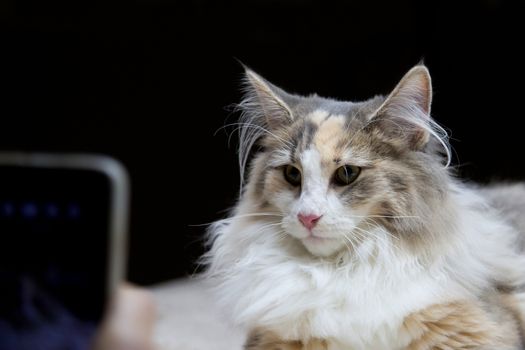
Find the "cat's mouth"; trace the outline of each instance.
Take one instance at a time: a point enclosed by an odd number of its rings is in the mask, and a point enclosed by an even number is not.
[[[338,239],[334,237],[326,237],[315,235],[310,232],[309,235],[301,239],[303,245],[309,252],[315,256],[327,257],[333,254],[339,250],[341,245]]]
[[[303,242],[313,244],[320,244],[333,240],[333,238],[317,236],[310,232],[308,236],[302,239]]]

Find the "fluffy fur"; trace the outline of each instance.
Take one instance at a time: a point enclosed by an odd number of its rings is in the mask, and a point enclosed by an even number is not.
[[[494,209],[490,203],[499,204],[498,208],[507,209],[514,206],[497,194],[499,189],[478,191],[456,181],[449,173],[449,148],[445,132],[430,118],[431,88],[430,77],[425,66],[416,66],[406,74],[388,97],[378,96],[362,103],[342,102],[315,96],[303,97],[286,93],[250,70],[246,71],[245,100],[239,105],[243,112],[240,127],[240,162],[242,175],[256,144],[259,148],[253,157],[240,199],[230,217],[214,224],[210,230],[210,250],[206,255],[207,275],[216,287],[219,301],[228,310],[235,322],[250,331],[245,348],[252,350],[297,349],[310,350],[386,349],[520,349],[523,339],[523,287],[525,280],[523,237],[516,225],[519,215],[504,216],[505,210]],[[343,165],[357,166],[362,170],[356,180],[342,187],[333,181],[335,172]],[[301,172],[301,186],[293,186],[284,179],[283,171],[290,164]],[[311,231],[301,224],[297,214],[314,214],[321,218]]]

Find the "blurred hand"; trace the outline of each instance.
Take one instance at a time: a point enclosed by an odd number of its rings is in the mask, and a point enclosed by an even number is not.
[[[94,343],[94,350],[154,350],[152,339],[153,333],[153,327],[155,319],[155,309],[153,301],[150,295],[145,290],[127,285],[119,289],[110,305],[108,312]]]

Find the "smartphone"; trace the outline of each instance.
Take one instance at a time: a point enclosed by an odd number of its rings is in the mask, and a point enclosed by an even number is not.
[[[0,350],[56,350],[87,350],[104,313],[106,302],[124,275],[128,210],[129,184],[127,172],[121,163],[107,156],[79,154],[0,153]]]

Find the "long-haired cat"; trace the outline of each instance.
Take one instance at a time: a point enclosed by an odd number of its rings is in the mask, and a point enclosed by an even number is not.
[[[524,236],[513,223],[519,223],[521,215],[516,212],[506,220],[504,212],[492,206],[492,202],[503,208],[512,206],[504,192],[525,194],[525,187],[520,185],[483,191],[462,184],[451,176],[449,166],[450,153],[446,133],[430,118],[431,80],[427,68],[421,65],[410,70],[387,97],[377,96],[363,102],[344,102],[312,95],[305,97],[287,93],[250,70],[246,69],[245,98],[241,103],[240,140],[239,156],[242,174],[249,169],[240,198],[230,217],[213,225],[210,231],[210,249],[206,256],[208,267],[207,273],[217,288],[218,298],[236,322],[248,330],[245,350],[447,349],[519,349],[523,346],[525,265]],[[525,201],[521,198],[521,210],[525,209]]]

